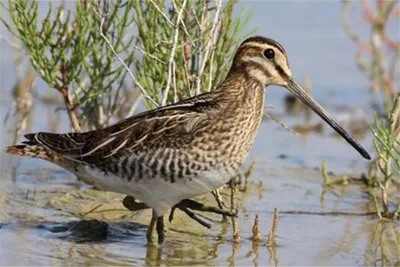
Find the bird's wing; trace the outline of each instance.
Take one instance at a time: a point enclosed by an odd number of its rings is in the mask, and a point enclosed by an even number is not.
[[[177,148],[189,144],[195,137],[198,132],[206,128],[212,115],[213,107],[214,103],[208,95],[204,95],[175,104],[139,114],[121,121],[109,127],[99,130],[82,133],[69,133],[61,134],[40,132],[24,135],[28,140],[24,144],[33,145],[40,145],[53,152],[69,159],[95,165],[101,164],[122,152],[127,151],[134,153],[138,151],[150,151],[162,147]]]

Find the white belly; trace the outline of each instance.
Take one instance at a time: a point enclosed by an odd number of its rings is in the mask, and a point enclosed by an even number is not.
[[[219,188],[229,181],[236,173],[234,170],[220,170],[206,171],[191,179],[186,178],[178,179],[173,183],[166,181],[161,177],[153,178],[145,178],[138,180],[133,179],[130,181],[123,179],[111,173],[105,174],[98,169],[87,166],[79,168],[79,177],[84,181],[102,190],[115,192],[133,196],[134,198],[143,202],[148,206],[155,210],[156,214],[160,216],[167,212],[170,208],[184,199],[190,198],[207,193]]]

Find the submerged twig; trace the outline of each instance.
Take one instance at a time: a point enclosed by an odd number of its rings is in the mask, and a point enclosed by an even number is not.
[[[249,179],[250,176],[254,170],[255,167],[257,163],[257,159],[255,159],[251,164],[244,174],[244,184],[241,189],[241,191],[246,192],[247,190]]]

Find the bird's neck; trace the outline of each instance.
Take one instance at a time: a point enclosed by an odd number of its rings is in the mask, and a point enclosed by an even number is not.
[[[217,89],[213,91],[219,107],[219,117],[215,119],[218,121],[221,128],[230,133],[228,141],[232,145],[230,154],[234,155],[236,163],[241,164],[249,152],[254,143],[260,124],[263,114],[264,99],[265,91],[264,84],[260,82],[256,79],[252,79],[246,72],[230,72],[223,84]]]
[[[265,86],[263,82],[253,76],[247,71],[241,71],[231,70],[221,86],[214,90],[216,97],[221,104],[221,108],[228,114],[237,115],[237,113],[247,113],[242,115],[261,117],[263,113],[263,109],[265,93]]]

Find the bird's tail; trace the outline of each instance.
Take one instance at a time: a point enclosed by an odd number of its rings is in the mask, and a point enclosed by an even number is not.
[[[51,161],[55,159],[56,156],[51,152],[44,148],[43,146],[39,145],[32,145],[24,144],[22,145],[18,145],[6,147],[3,151],[10,154],[34,158],[38,158]]]

